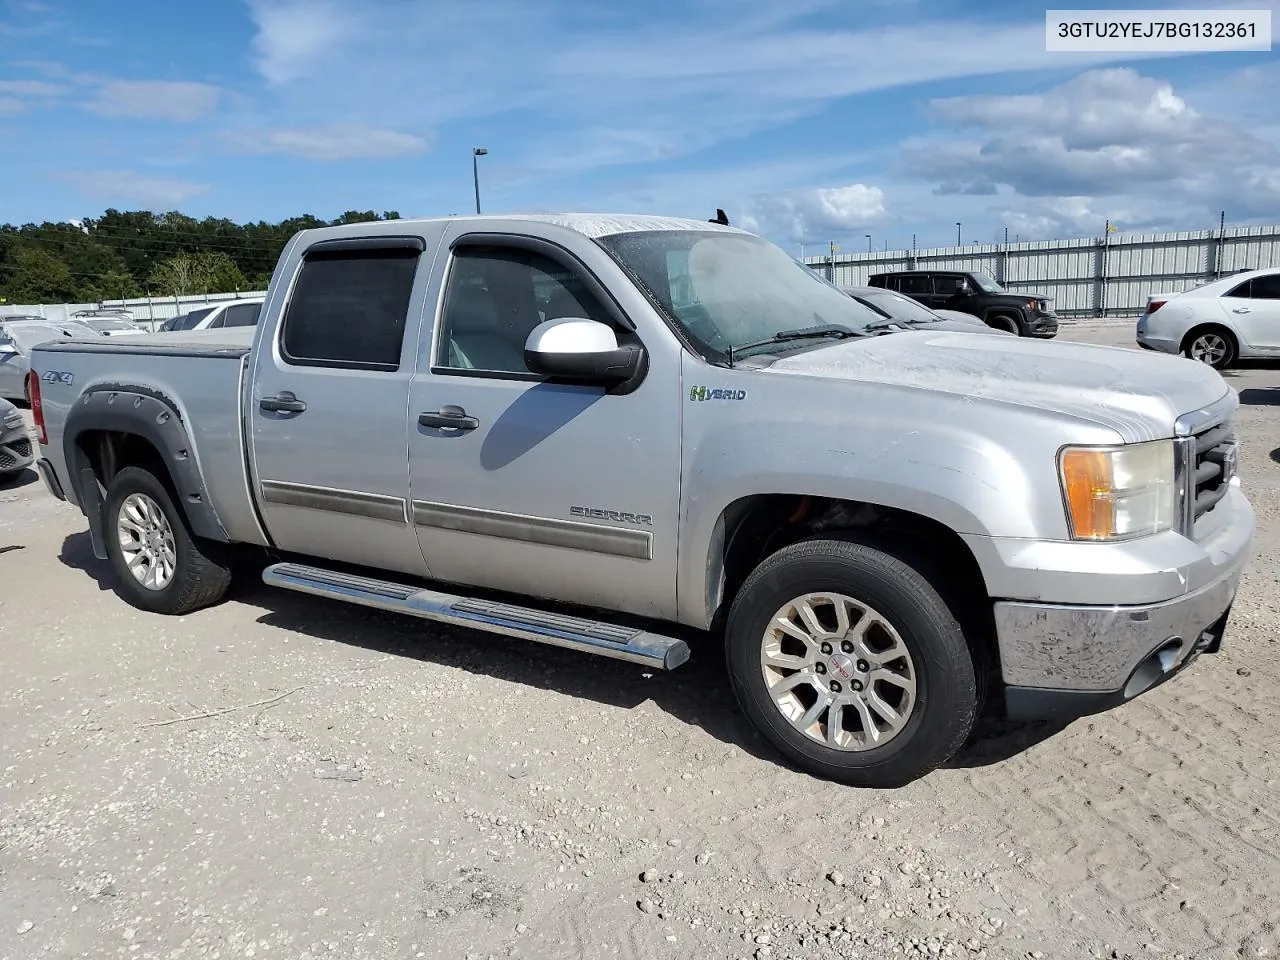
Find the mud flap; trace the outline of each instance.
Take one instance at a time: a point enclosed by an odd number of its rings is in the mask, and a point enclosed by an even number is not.
[[[97,478],[91,468],[84,468],[79,471],[78,498],[82,510],[87,518],[94,556],[100,560],[107,560],[108,556],[105,543],[104,528],[104,503]]]

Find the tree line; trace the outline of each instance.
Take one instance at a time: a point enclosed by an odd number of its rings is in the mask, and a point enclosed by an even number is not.
[[[240,224],[225,218],[196,219],[177,212],[123,211],[108,209],[101,217],[67,222],[0,226],[0,303],[19,304],[90,302],[138,297],[263,290],[287,241],[299,230],[347,223],[400,219],[397,211],[348,211],[329,221],[308,214],[274,223],[264,221]]]

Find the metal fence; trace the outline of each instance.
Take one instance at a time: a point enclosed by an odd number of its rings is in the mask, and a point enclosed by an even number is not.
[[[1135,235],[1113,235],[1108,238],[970,245],[916,250],[877,251],[803,257],[803,261],[840,285],[864,285],[870,275],[881,272],[920,269],[984,271],[1014,293],[1041,293],[1053,299],[1056,310],[1063,317],[1135,316],[1144,310],[1148,295],[1180,292],[1230,273],[1280,265],[1280,225],[1226,228],[1222,230]]]
[[[17,305],[5,304],[0,307],[0,317],[16,315],[35,315],[58,321],[69,319],[77,311],[104,308],[122,308],[128,310],[137,323],[152,330],[158,329],[164,321],[199,307],[245,298],[265,296],[265,291],[243,291],[238,293],[218,294],[197,294],[167,297],[139,298],[123,300],[107,300],[100,303],[88,303]]]

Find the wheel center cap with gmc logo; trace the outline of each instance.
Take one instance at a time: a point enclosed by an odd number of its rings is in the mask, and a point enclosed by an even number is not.
[[[843,681],[851,681],[855,675],[855,665],[853,659],[842,653],[838,652],[829,656],[827,663],[830,672]]]

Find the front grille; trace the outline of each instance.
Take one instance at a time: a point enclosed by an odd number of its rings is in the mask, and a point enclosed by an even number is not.
[[[1181,484],[1183,532],[1190,536],[1197,521],[1212,511],[1225,497],[1235,472],[1237,443],[1233,423],[1229,420],[1204,429],[1181,441]]]
[[[20,439],[9,445],[17,456],[19,458],[29,457],[32,452],[32,447],[30,439]]]

